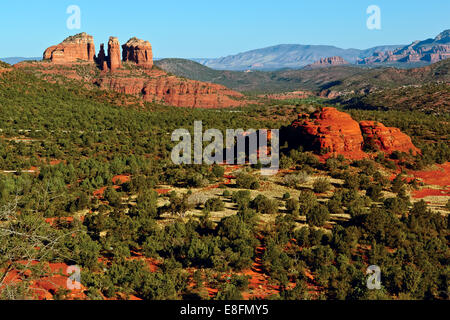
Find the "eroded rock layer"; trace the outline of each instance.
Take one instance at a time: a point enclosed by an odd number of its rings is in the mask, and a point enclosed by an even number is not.
[[[154,101],[167,103],[167,104],[179,107],[208,108],[219,108],[239,106],[243,104],[243,94],[231,90],[221,85],[202,82],[198,81],[181,79],[174,76],[170,76],[161,71],[150,71],[141,77],[131,76],[127,76],[128,71],[116,72],[114,77],[106,76],[99,78],[95,82],[100,88],[113,90],[117,92],[134,95],[141,95],[143,99],[150,102]]]

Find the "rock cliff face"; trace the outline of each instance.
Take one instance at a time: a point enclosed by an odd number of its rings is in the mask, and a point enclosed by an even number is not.
[[[435,38],[422,41],[416,41],[409,45],[393,51],[380,52],[376,52],[370,57],[358,61],[358,64],[396,63],[397,62],[409,63],[422,62],[433,63],[450,58],[450,30],[446,30],[440,34]]]
[[[369,145],[388,154],[398,151],[416,154],[421,152],[412,143],[410,137],[403,133],[398,128],[387,128],[383,124],[370,121],[363,121],[359,123],[353,119],[348,113],[341,112],[334,108],[326,107],[310,115],[306,114],[300,114],[298,120],[294,121],[290,127],[289,140],[295,140],[307,149],[312,150],[323,155],[336,155],[340,154],[350,159],[360,159],[369,156],[363,150],[365,146]]]
[[[108,44],[108,65],[110,70],[113,71],[118,69],[122,67],[121,58],[120,48],[120,44],[117,37],[110,37]]]
[[[395,151],[399,151],[407,153],[411,150],[414,155],[420,153],[420,150],[414,146],[409,136],[403,133],[397,128],[390,128],[386,127],[382,124],[374,121],[361,121],[360,124],[361,130],[364,136],[366,144],[369,144],[377,147],[379,150],[389,154]]]
[[[90,61],[94,61],[95,52],[95,48],[94,41],[93,37],[85,33],[82,33],[66,38],[63,42],[58,45],[50,47],[44,52],[43,57],[44,60],[49,60],[55,63],[61,64],[68,63],[76,62],[78,60]]]
[[[206,108],[219,108],[239,106],[244,103],[242,94],[231,90],[221,85],[214,84],[197,81],[181,79],[174,76],[169,76],[165,72],[157,70],[153,71],[149,71],[141,76],[134,75],[130,75],[128,70],[121,70],[115,72],[113,76],[104,76],[95,80],[95,84],[101,88],[132,95],[141,95],[145,101],[154,102],[152,101],[160,102],[179,107]]]
[[[337,56],[332,56],[334,57],[322,58],[319,60],[308,66],[310,68],[317,68],[333,66],[344,65],[349,64],[349,62],[348,62],[341,57]]]
[[[126,62],[126,61],[133,62],[142,67],[151,69],[153,66],[153,58],[152,47],[150,42],[138,39],[134,37],[130,39],[127,43],[122,46],[122,51],[123,61]]]

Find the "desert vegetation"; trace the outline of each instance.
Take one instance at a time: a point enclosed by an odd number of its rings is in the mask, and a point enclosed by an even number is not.
[[[388,156],[373,150],[372,157],[360,161],[338,156],[329,158],[287,145],[282,145],[281,170],[276,176],[262,177],[258,168],[245,165],[174,165],[170,159],[173,144],[170,134],[174,129],[185,128],[192,132],[194,120],[202,120],[205,128],[279,128],[289,125],[299,112],[321,107],[324,101],[316,99],[275,102],[239,108],[214,110],[175,108],[137,100],[133,97],[86,87],[79,81],[49,83],[20,69],[0,75],[0,293],[4,299],[40,296],[35,283],[53,279],[52,266],[56,264],[81,266],[81,287],[77,296],[61,287],[50,292],[52,298],[101,299],[386,299],[448,299],[449,276],[448,269],[448,196],[427,202],[414,196],[417,191],[443,182],[430,180],[427,172],[449,177],[446,164],[450,160],[448,114],[438,115],[420,111],[348,109],[354,118],[380,121],[408,133],[423,153],[415,155],[397,152]],[[366,287],[366,270],[369,265],[379,265],[383,276],[382,289],[373,291]]]

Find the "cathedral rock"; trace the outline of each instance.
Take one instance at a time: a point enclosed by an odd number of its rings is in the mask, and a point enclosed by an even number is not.
[[[58,63],[62,64],[75,62],[79,60],[88,61],[94,61],[95,53],[95,48],[94,41],[93,37],[85,33],[81,33],[74,36],[71,36],[67,38],[61,43],[55,46],[50,47],[44,52],[43,57],[44,60],[49,60],[54,63]]]
[[[152,48],[151,43],[147,41],[141,40],[133,36],[125,45],[122,46],[123,53],[122,51],[123,60],[124,62],[128,61],[136,63],[139,66],[146,68],[153,68],[153,59]]]

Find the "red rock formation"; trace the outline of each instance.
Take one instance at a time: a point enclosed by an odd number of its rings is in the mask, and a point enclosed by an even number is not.
[[[327,67],[331,66],[344,65],[349,64],[349,62],[348,62],[341,57],[339,56],[332,56],[334,57],[322,58],[318,61],[314,62],[313,64],[309,65],[310,68],[314,68]]]
[[[389,154],[395,151],[399,151],[409,153],[410,149],[415,155],[421,152],[412,143],[410,137],[403,133],[398,128],[388,128],[381,124],[371,121],[363,121],[359,123],[352,119],[348,113],[341,112],[334,108],[327,107],[315,112],[311,115],[305,114],[299,114],[299,119],[293,122],[291,126],[293,130],[293,138],[307,149],[309,149],[321,154],[333,155],[340,154],[350,159],[360,159],[368,156],[363,150],[364,145],[369,145],[376,146],[382,151]]]
[[[43,72],[50,82],[52,74],[63,75],[68,78],[80,81],[85,81],[98,86],[103,89],[113,90],[117,92],[134,95],[141,97],[146,101],[163,103],[180,107],[205,108],[222,108],[240,106],[249,102],[242,94],[227,88],[221,85],[179,78],[175,76],[169,76],[166,72],[152,68],[153,64],[153,57],[151,43],[133,37],[124,45],[123,59],[127,62],[133,62],[126,69],[122,68],[121,49],[118,39],[111,36],[108,43],[108,57],[105,53],[105,48],[102,43],[98,56],[94,57],[93,38],[85,34],[81,34],[66,39],[62,45],[49,48],[44,55],[44,58],[57,62],[65,62],[75,64],[78,59],[95,62],[102,70],[110,70],[115,72],[107,74],[103,73],[99,75],[93,63],[91,69],[82,77],[73,69],[53,66],[47,63],[33,63],[34,68]],[[20,68],[24,65],[18,64],[16,68]],[[135,63],[139,68],[133,67]]]
[[[363,121],[359,123],[363,134],[365,139],[365,143],[377,146],[380,150],[384,152],[389,154],[395,151],[398,151],[407,153],[411,152],[416,155],[416,154],[420,153],[420,150],[414,146],[409,136],[403,133],[397,128],[392,128],[386,127],[381,123],[373,121]]]
[[[135,37],[129,40],[126,44],[122,46],[122,51],[123,61],[126,62],[128,61],[136,63],[139,66],[146,68],[152,68],[153,64],[153,58],[152,47],[150,42],[139,39]]]
[[[109,69],[112,71],[116,70],[122,67],[121,59],[120,46],[118,39],[118,38],[114,37],[110,37],[108,44],[108,55]]]
[[[314,113],[311,116],[304,114],[299,115],[299,119],[292,124],[292,127],[297,128],[297,134],[307,146],[320,153],[334,153],[346,155],[356,158],[364,157],[362,150],[364,140],[358,122],[352,119],[349,114],[341,112],[334,108],[328,107]]]
[[[132,95],[142,95],[144,100],[151,102],[156,101],[179,107],[208,108],[219,108],[239,106],[244,103],[242,94],[231,90],[221,85],[208,83],[197,81],[181,79],[174,76],[168,76],[164,71],[150,71],[141,77],[135,75],[130,76],[128,70],[122,70],[116,72],[117,77],[106,76],[96,79],[95,83],[101,88]]]
[[[104,44],[101,44],[100,46],[100,50],[98,55],[96,61],[99,67],[103,70],[107,70],[108,68],[108,61],[105,52],[104,48]]]
[[[82,33],[66,38],[63,42],[58,45],[50,47],[44,52],[43,56],[44,60],[50,60],[54,63],[59,63],[59,64],[76,62],[77,60],[90,61],[94,61],[95,51],[95,47],[93,37],[85,33]]]

